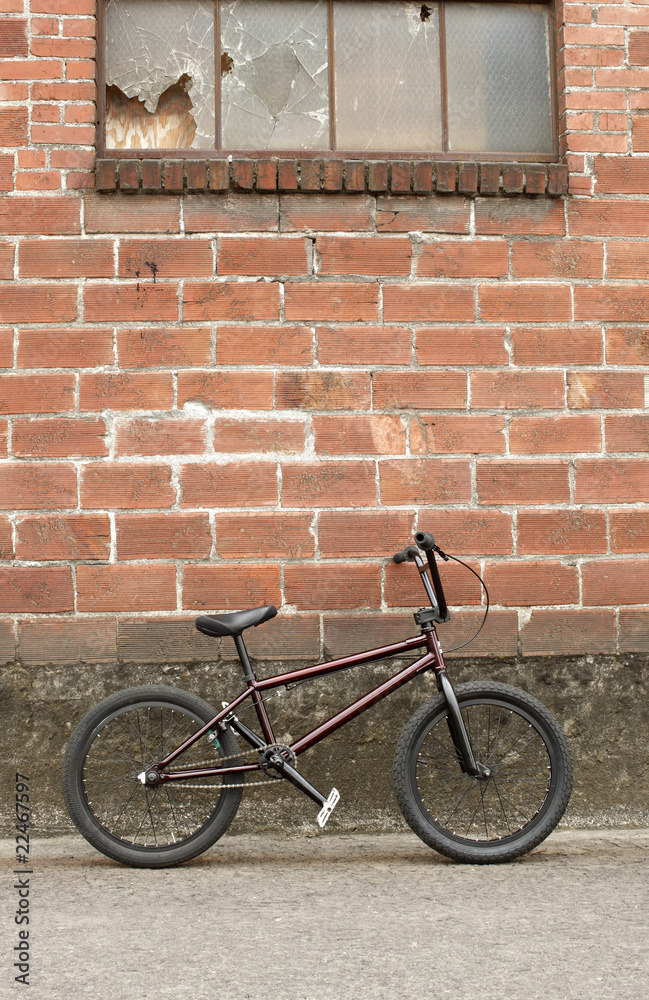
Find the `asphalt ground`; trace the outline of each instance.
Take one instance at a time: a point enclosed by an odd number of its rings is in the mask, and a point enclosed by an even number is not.
[[[649,830],[558,831],[526,858],[501,866],[462,866],[444,859],[408,833],[391,835],[321,835],[290,839],[273,836],[226,836],[204,856],[176,869],[134,871],[106,859],[78,836],[33,841],[30,881],[30,997],[34,1000],[185,1000],[383,1000],[431,998],[446,1000],[644,1000],[649,994]],[[4,872],[0,997],[15,997],[27,989],[14,981],[13,948],[17,943],[14,841],[1,841]]]

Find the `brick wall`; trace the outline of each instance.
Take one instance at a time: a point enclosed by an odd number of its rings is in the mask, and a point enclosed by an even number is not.
[[[256,657],[309,659],[402,635],[423,595],[411,568],[385,563],[418,527],[485,574],[494,607],[487,627],[472,648],[473,655],[634,652],[649,649],[649,418],[645,411],[649,334],[649,3],[563,4],[557,8],[561,153],[570,170],[570,198],[551,196],[554,173],[471,167],[429,169],[431,195],[416,194],[420,169],[356,164],[292,170],[314,192],[287,190],[276,165],[266,167],[227,173],[216,190],[193,193],[200,168],[158,169],[155,193],[144,193],[141,164],[112,173],[113,194],[94,190],[95,6],[93,0],[0,0],[0,661],[104,663],[119,658],[205,657],[210,641],[191,631],[193,614],[275,602],[285,613],[250,639]],[[477,580],[453,565],[444,568],[451,603],[460,608],[442,634],[446,645],[468,638],[482,616]]]

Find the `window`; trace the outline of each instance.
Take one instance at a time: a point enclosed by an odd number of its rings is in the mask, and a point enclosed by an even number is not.
[[[336,151],[374,156],[385,154],[477,154],[549,158],[554,151],[551,8],[545,4],[475,3],[462,0],[416,3],[393,0],[107,0],[104,23],[106,101],[104,119],[106,149],[176,149],[264,154]]]

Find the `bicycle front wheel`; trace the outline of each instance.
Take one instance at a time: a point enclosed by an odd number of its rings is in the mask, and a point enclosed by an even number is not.
[[[458,685],[456,695],[475,759],[491,772],[489,777],[474,777],[464,771],[450,731],[446,701],[441,695],[421,707],[406,725],[397,745],[394,767],[395,792],[403,815],[416,834],[431,847],[454,860],[470,863],[490,863],[511,861],[539,844],[556,827],[568,804],[572,786],[572,762],[568,742],[555,718],[537,699],[513,687],[495,682]]]
[[[241,800],[242,789],[227,787],[241,778],[225,776],[164,783],[151,788],[142,784],[137,775],[157,760],[163,758],[214,717],[217,711],[196,695],[169,687],[153,685],[120,691],[101,702],[83,718],[71,736],[64,759],[63,791],[70,816],[85,839],[108,857],[134,867],[160,868],[179,864],[196,856],[214,844],[232,822]],[[171,766],[181,769],[219,764],[219,757],[238,755],[239,747],[230,729],[218,733],[219,750],[202,738],[187,750]]]

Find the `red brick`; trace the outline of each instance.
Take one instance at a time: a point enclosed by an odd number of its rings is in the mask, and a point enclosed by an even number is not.
[[[40,125],[32,124],[31,137],[33,143],[67,145],[75,145],[79,144],[92,145],[95,141],[95,127],[73,125],[69,126],[44,124]],[[70,73],[70,63],[68,63],[66,72]]]
[[[301,275],[309,273],[306,252],[306,241],[302,238],[272,238],[255,236],[246,238],[222,237],[219,242],[217,271],[219,275]]]
[[[78,100],[96,100],[96,87],[94,82],[81,83],[77,81],[73,82],[49,82],[36,82],[31,85],[32,100],[39,101],[58,101],[62,102]],[[62,150],[51,150],[50,154],[52,166],[57,167],[64,167],[70,164],[72,158],[86,157],[90,156],[91,160],[82,163],[88,170],[95,162],[95,152],[91,150],[84,150],[64,149]],[[104,160],[99,160],[98,164],[111,162]],[[33,66],[37,64],[32,61],[29,65]],[[113,162],[113,174],[115,160]]]
[[[380,476],[381,502],[385,505],[448,503],[454,504],[467,503],[471,500],[471,475],[469,461],[441,459],[411,459],[381,461],[379,465]]]
[[[330,326],[317,328],[316,333],[318,348],[318,359],[322,364],[406,365],[411,363],[411,331],[405,328],[390,326],[368,327],[353,326],[349,327]]]
[[[27,143],[29,135],[28,112],[28,108],[17,107],[9,106],[11,107],[0,108],[0,147],[5,147],[22,145]]]
[[[85,286],[84,293],[85,320],[89,322],[122,321],[177,321],[179,316],[178,285],[172,284],[139,283],[135,285],[129,284],[119,285]]]
[[[189,565],[184,568],[183,577],[183,607],[208,611],[234,611],[269,604],[281,605],[280,578],[279,567],[267,564],[261,565],[250,564],[238,566],[229,563],[224,565]]]
[[[19,368],[69,368],[95,367],[114,364],[113,330],[92,330],[87,328],[67,330],[21,330],[19,335],[17,361]]]
[[[429,328],[423,327],[416,331],[417,346],[416,351],[417,360],[420,365],[500,365],[508,363],[508,355],[505,345],[505,328],[465,327],[445,327]]]
[[[376,564],[354,564],[336,563],[313,565],[287,565],[284,572],[286,601],[300,610],[316,609],[377,608],[380,604],[380,567]]]
[[[0,378],[0,413],[8,414],[35,413],[55,413],[75,409],[75,376],[70,374],[42,375],[2,374]]]
[[[510,425],[510,448],[513,454],[541,454],[571,452],[599,452],[602,446],[599,417],[592,415],[562,415],[554,417],[514,417]]]
[[[121,560],[166,558],[170,559],[209,558],[212,546],[212,539],[208,513],[195,514],[169,512],[162,514],[152,514],[116,515],[117,558]]]
[[[30,48],[31,54],[40,58],[57,57],[64,59],[81,59],[94,56],[96,51],[95,39],[85,38],[62,38],[32,37]]]
[[[120,509],[163,508],[173,505],[176,500],[175,490],[171,483],[171,469],[168,465],[107,463],[91,463],[82,467],[81,480],[81,506],[87,508],[116,508]]]
[[[611,546],[612,552],[645,553],[649,550],[649,510],[613,510],[609,511]]]
[[[487,564],[485,568],[484,577],[488,587],[492,603],[508,606],[557,605],[574,604],[579,601],[579,584],[577,567],[564,564],[557,560],[519,562],[511,561]]]
[[[38,13],[58,15],[87,15],[94,16],[95,12],[95,6],[93,0],[31,0],[31,9],[33,13]]]
[[[425,593],[418,573],[408,564],[396,564],[388,562],[385,572],[385,597],[388,607],[419,607],[425,600]],[[450,562],[440,564],[440,574],[445,594],[449,605],[456,606],[481,604],[481,586],[478,579],[458,564]],[[474,563],[472,568],[479,572],[479,566]]]
[[[0,79],[16,81],[21,80],[40,80],[59,79],[62,75],[62,62],[58,60],[26,60],[12,59],[0,64]]]
[[[13,559],[14,553],[12,533],[12,526],[8,516],[0,516],[0,560],[9,560]]]
[[[423,245],[417,263],[417,274],[421,277],[467,278],[474,277],[491,277],[495,278],[507,276],[509,267],[508,260],[509,249],[506,240],[484,240],[476,242],[442,241]]]
[[[178,376],[178,407],[182,408],[187,402],[196,402],[219,409],[243,409],[266,410],[271,409],[273,404],[273,373],[257,372],[226,372],[202,371],[200,372],[180,372]]]
[[[386,322],[401,321],[475,321],[475,299],[473,286],[431,284],[427,285],[395,285],[385,285],[383,292],[384,305],[383,314]]]
[[[277,165],[276,161],[270,160],[259,160],[257,166],[257,182],[256,186],[258,191],[275,191],[277,187]]]
[[[280,229],[285,232],[297,231],[336,232],[369,230],[373,228],[372,210],[374,198],[362,195],[343,195],[332,198],[327,195],[299,194],[281,194],[280,199]]]
[[[318,543],[321,554],[326,557],[378,557],[389,556],[402,549],[411,541],[413,530],[413,513],[404,511],[362,511],[328,512],[324,511],[319,515],[318,534]]]
[[[610,284],[597,287],[576,286],[575,291],[575,319],[619,322],[623,321],[641,322],[649,319],[649,285],[633,284],[616,285]]]
[[[352,322],[375,321],[379,320],[379,287],[377,282],[357,283],[318,282],[287,284],[285,288],[285,314],[287,320],[310,321],[342,321]]]
[[[376,372],[373,379],[373,406],[377,409],[399,408],[404,409],[465,409],[467,404],[467,377],[464,371],[445,370],[441,372],[422,372],[413,377],[413,372]]]
[[[5,191],[12,191],[14,187],[13,175],[14,167],[14,156],[11,152],[10,154],[0,154],[0,192]],[[2,89],[0,86],[0,95]]]
[[[292,453],[300,453],[305,449],[306,428],[303,420],[285,419],[217,418],[214,423],[213,436],[213,448],[216,453],[265,453],[269,452]]]
[[[558,241],[554,243],[537,243],[517,242],[513,243],[512,272],[517,277],[594,278],[603,278],[603,244],[599,242],[569,241]]]
[[[0,611],[12,614],[65,612],[74,610],[74,595],[71,571],[70,567],[15,567],[9,568],[3,566],[0,570]]]
[[[12,18],[4,17],[0,23],[0,56],[5,57],[28,56],[27,28],[27,18]]]
[[[592,605],[645,604],[649,602],[649,559],[619,559],[613,560],[605,560],[582,564],[583,605]]]
[[[376,198],[376,224],[378,232],[423,232],[457,234],[468,234],[470,221],[470,199],[459,197],[447,200],[435,197],[411,197],[403,196],[391,197]]]
[[[171,373],[134,373],[84,374],[80,375],[80,407],[81,411],[171,409],[173,405],[173,386]]]
[[[279,287],[278,283],[258,282],[213,282],[209,283],[197,282],[185,282],[183,294],[183,314],[185,320],[231,320],[246,321],[279,319]]]
[[[179,329],[170,328],[156,329],[117,330],[117,342],[119,363],[128,368],[153,367],[165,366],[178,367],[210,364],[211,357],[211,332],[209,328],[192,328],[184,326]]]
[[[232,514],[216,515],[216,548],[219,555],[224,558],[236,559],[249,558],[307,558],[314,554],[314,539],[310,531],[312,514],[274,513],[255,513],[253,514]]]
[[[332,462],[316,463],[283,463],[282,468],[282,504],[291,507],[323,507],[336,506],[355,507],[372,506],[376,504],[376,480],[374,463],[369,461]]]
[[[646,277],[649,267],[649,248],[643,242],[633,241],[612,241],[607,244],[607,274],[609,278],[633,278],[642,279]]]
[[[332,237],[322,236],[317,238],[315,248],[320,260],[318,271],[323,274],[348,275],[373,275],[406,276],[410,274],[411,266],[411,247],[410,240],[402,238],[352,237]]]
[[[519,365],[561,365],[584,364],[601,364],[603,360],[603,351],[601,327],[570,327],[530,328],[512,329],[511,334],[514,364]]]
[[[402,613],[390,614],[382,613],[344,615],[338,614],[324,616],[324,641],[325,655],[332,658],[341,657],[367,650],[369,645],[378,648],[401,641],[415,631],[411,615]]]
[[[114,194],[110,195],[89,193],[84,196],[85,210],[84,218],[86,232],[103,234],[108,233],[178,233],[180,228],[180,199],[165,195],[149,195],[145,197],[132,197],[128,194]]]
[[[207,240],[171,239],[122,240],[119,249],[119,276],[147,279],[174,277],[193,277],[212,276],[214,269],[211,242]]]
[[[82,19],[64,19],[62,23],[64,37],[85,37],[92,38],[96,37],[96,21],[94,17],[89,17]]]
[[[278,502],[278,487],[276,465],[270,462],[217,464],[213,461],[208,464],[186,464],[180,469],[181,507],[262,507],[275,506]]]
[[[451,415],[445,414],[424,415],[416,413],[410,425],[410,449],[413,454],[488,453],[501,453],[505,451],[504,420],[502,416]]]
[[[569,147],[572,151],[600,153],[604,153],[615,152],[625,154],[628,150],[628,140],[626,134],[622,135],[615,135],[605,134],[596,135],[592,133],[584,134],[571,133],[568,137]]]
[[[649,608],[632,607],[630,608],[621,608],[619,614],[619,652],[633,652],[638,651],[645,652],[649,650]]]
[[[646,502],[649,492],[649,467],[646,460],[628,459],[604,459],[578,459],[575,464],[576,475],[575,498],[576,503],[639,502]]]
[[[2,477],[0,477],[0,509],[39,509],[76,507],[76,471],[73,465],[68,463],[5,463],[2,467]]]
[[[481,235],[565,235],[565,224],[563,202],[550,199],[541,199],[537,200],[477,198],[475,202],[475,214],[476,234]]]
[[[484,285],[479,288],[479,313],[481,320],[489,322],[558,322],[570,320],[572,311],[570,289],[569,285],[529,284],[520,283],[515,285]]]
[[[0,330],[0,368],[11,368],[13,365],[13,345],[14,337],[13,330]]]
[[[204,453],[206,446],[206,428],[204,420],[188,420],[173,418],[154,420],[143,418],[136,418],[129,420],[116,420],[116,455],[121,456],[138,456],[198,454]]]
[[[649,225],[649,205],[644,201],[599,200],[595,201],[575,200],[568,203],[568,216],[571,235],[622,236],[645,236]]]
[[[73,235],[80,233],[80,204],[78,199],[68,196],[48,197],[36,197],[18,196],[18,197],[0,197],[0,233],[12,236],[17,235]]]
[[[518,552],[523,555],[535,554],[542,555],[560,553],[580,555],[584,553],[605,553],[607,549],[606,522],[604,513],[600,511],[584,510],[528,510],[519,512],[517,524],[518,542]]]
[[[16,188],[19,190],[32,191],[39,190],[57,190],[62,187],[60,171],[53,171],[31,172],[19,173],[16,177]]]
[[[464,559],[466,555],[491,554],[510,554],[513,548],[511,515],[493,510],[467,510],[463,511],[449,510],[443,510],[434,512],[422,511],[419,520],[419,530],[430,530],[443,550],[457,554]]]
[[[568,406],[576,409],[599,408],[635,408],[644,406],[644,376],[639,373],[617,372],[595,372],[589,371],[581,372],[573,371],[567,373],[568,391]]]
[[[16,559],[40,561],[51,560],[108,560],[110,556],[111,542],[110,520],[107,514],[88,515],[84,514],[69,514],[63,515],[29,517],[18,519],[16,534]]]
[[[616,653],[616,631],[615,612],[611,610],[590,610],[582,609],[566,611],[548,610],[533,610],[531,616],[521,631],[522,654],[527,655],[543,655],[560,654],[565,655],[595,652],[599,654]]]
[[[108,447],[106,442],[107,430],[103,420],[65,418],[67,419],[48,419],[14,420],[12,439],[13,454],[17,457],[79,457],[102,456],[108,454]]]
[[[568,463],[560,460],[531,461],[511,460],[483,460],[477,462],[477,487],[480,504],[516,504],[561,503],[570,501],[570,491],[568,473]]]
[[[404,423],[397,416],[346,416],[314,416],[312,422],[315,438],[315,449],[318,454],[331,455],[356,454],[405,454],[406,433]]]
[[[323,410],[346,409],[368,409],[370,405],[370,375],[351,372],[326,371],[322,372],[278,372],[276,379],[276,409],[308,409]]]
[[[77,607],[79,611],[103,612],[112,611],[142,611],[171,610],[176,608],[176,568],[172,565],[118,565],[96,566],[78,565],[77,570]]]
[[[607,449],[611,452],[649,452],[649,415],[616,415],[606,416],[606,435]]]
[[[278,195],[251,195],[247,193],[227,193],[216,198],[211,194],[199,194],[184,197],[184,210],[185,232],[190,233],[234,233],[258,231],[276,232],[278,228]],[[213,174],[215,161],[211,162],[211,168]]]
[[[631,116],[633,147],[634,153],[646,152],[649,151],[649,116],[643,114]]]
[[[595,157],[594,161],[597,183],[597,189],[600,193],[609,194],[623,193],[628,194],[644,194],[649,193],[649,166],[643,158],[637,159],[614,157]],[[608,212],[606,224],[610,225]],[[626,95],[621,95],[624,99],[626,107]]]
[[[563,374],[558,372],[525,372],[517,371],[487,372],[475,371],[470,374],[471,384],[471,405],[473,409],[559,409],[564,407],[564,385]]]
[[[40,284],[42,285],[0,285],[0,322],[17,323],[49,323],[74,321],[77,317],[77,287],[66,287]]]
[[[219,326],[216,341],[216,364],[257,365],[263,364],[280,365],[310,365],[313,360],[313,333],[309,327],[260,327],[238,326]]]

